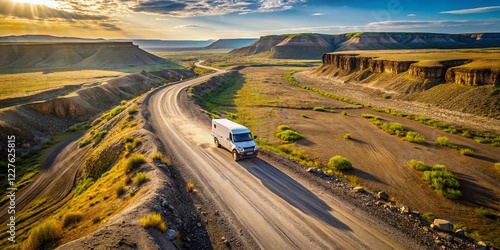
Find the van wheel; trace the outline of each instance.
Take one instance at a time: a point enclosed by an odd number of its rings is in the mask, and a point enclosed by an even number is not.
[[[235,161],[239,161],[240,159],[240,157],[236,150],[233,150],[232,154],[233,156],[233,160]]]
[[[214,143],[217,147],[218,148],[222,147],[221,146],[219,143],[218,139],[216,138],[214,138]]]

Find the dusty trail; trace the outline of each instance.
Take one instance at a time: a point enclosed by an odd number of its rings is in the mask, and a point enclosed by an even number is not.
[[[148,108],[151,114],[150,122],[155,129],[157,135],[170,149],[184,168],[191,172],[195,179],[196,186],[200,189],[200,194],[208,197],[216,203],[223,217],[235,218],[233,226],[236,232],[242,228],[251,236],[250,246],[266,249],[401,249],[422,248],[408,243],[413,241],[394,237],[398,234],[388,227],[380,224],[360,211],[330,195],[316,189],[303,180],[294,179],[260,158],[234,162],[228,152],[213,146],[209,128],[193,116],[186,108],[185,90],[189,86],[206,80],[212,76],[223,73],[222,70],[210,75],[165,88],[151,96]]]

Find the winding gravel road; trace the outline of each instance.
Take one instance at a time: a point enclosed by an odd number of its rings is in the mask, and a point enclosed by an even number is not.
[[[151,114],[150,122],[157,135],[175,156],[177,160],[195,176],[196,187],[205,195],[211,197],[221,210],[221,214],[236,218],[236,223],[247,231],[258,248],[267,249],[410,249],[418,247],[400,245],[399,240],[390,234],[391,229],[377,223],[357,209],[343,203],[336,198],[319,190],[300,180],[296,180],[259,158],[234,162],[229,152],[215,147],[210,134],[210,127],[196,119],[186,107],[186,90],[190,85],[200,83],[225,71],[215,69],[215,73],[164,88],[154,93],[149,100],[148,108]]]

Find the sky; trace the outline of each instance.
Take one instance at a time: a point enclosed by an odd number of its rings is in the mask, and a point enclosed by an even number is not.
[[[122,39],[202,40],[228,38],[257,38],[261,36],[278,34],[307,33],[337,34],[353,32],[422,32],[445,33],[467,33],[500,32],[500,0],[477,0],[473,1],[447,0],[328,0],[136,0],[0,0],[0,36],[35,34],[91,38]]]

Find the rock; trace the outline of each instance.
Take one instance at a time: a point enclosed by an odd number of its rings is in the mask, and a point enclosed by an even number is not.
[[[429,232],[429,228],[427,226],[423,226],[422,228],[425,232]]]
[[[174,240],[177,234],[175,230],[171,229],[168,229],[166,233],[167,238],[172,241],[173,240]]]
[[[178,218],[175,218],[174,221],[174,223],[178,225],[182,225],[182,220]]]
[[[357,193],[361,193],[365,192],[365,189],[362,187],[355,187],[352,191],[352,192]]]
[[[465,231],[463,229],[459,229],[455,231],[455,233],[461,236],[464,236],[465,235]]]
[[[481,241],[479,241],[476,246],[476,249],[479,250],[487,250],[488,248],[487,244],[485,242]]]
[[[400,209],[401,213],[407,214],[410,213],[411,210],[410,209],[408,206],[402,206]]]
[[[434,227],[433,228],[441,231],[448,232],[453,232],[453,224],[449,221],[441,219],[435,219],[433,222]]]
[[[200,223],[195,224],[198,226],[196,227],[200,227],[199,228],[203,225]]]
[[[316,171],[316,169],[314,168],[309,168],[308,167],[307,172],[311,173],[315,173]]]
[[[388,194],[382,191],[380,192],[378,192],[377,197],[378,198],[382,200],[388,201],[389,199],[389,198]]]
[[[169,203],[168,208],[170,212],[172,212],[176,209],[171,205]]]

